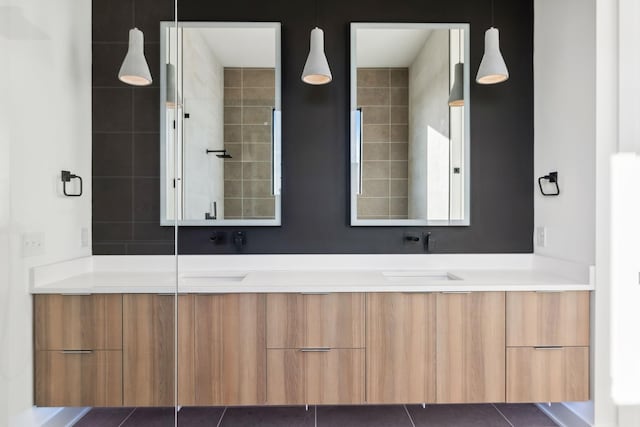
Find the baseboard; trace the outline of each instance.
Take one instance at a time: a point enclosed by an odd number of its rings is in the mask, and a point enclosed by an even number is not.
[[[563,403],[551,403],[551,405],[542,403],[538,403],[535,405],[561,427],[594,427],[591,423],[585,420]]]

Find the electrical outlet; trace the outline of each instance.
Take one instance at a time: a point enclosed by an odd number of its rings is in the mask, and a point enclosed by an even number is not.
[[[547,232],[546,227],[537,227],[536,230],[536,242],[537,246],[542,247],[546,247],[547,241]]]
[[[88,247],[89,245],[89,233],[88,228],[84,227],[82,228],[81,229],[81,247],[84,248]]]
[[[30,257],[37,256],[45,254],[45,234],[42,232],[33,232],[29,233],[24,233],[22,236],[22,257]]]

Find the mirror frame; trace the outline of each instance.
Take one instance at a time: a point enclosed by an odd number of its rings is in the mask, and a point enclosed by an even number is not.
[[[167,178],[167,135],[165,131],[167,125],[166,120],[166,67],[160,66],[160,200],[160,226],[174,226],[177,222],[177,226],[209,226],[213,227],[228,226],[281,226],[282,211],[281,204],[282,170],[281,148],[282,140],[281,136],[282,106],[281,79],[282,71],[281,48],[281,22],[227,22],[209,21],[189,22],[177,22],[178,31],[184,28],[271,28],[275,30],[275,51],[276,55],[275,80],[275,100],[273,121],[272,174],[272,182],[275,207],[275,217],[271,219],[234,219],[230,220],[184,219],[179,220],[167,218]],[[175,21],[161,21],[160,26],[160,63],[166,60],[165,54],[167,47],[166,30],[176,27]],[[183,118],[177,122],[177,133],[183,132]],[[182,70],[178,67],[177,76],[182,76]]]
[[[470,226],[470,199],[471,191],[470,180],[471,176],[470,161],[470,56],[470,24],[466,23],[371,23],[351,22],[350,27],[350,136],[350,211],[351,226]],[[458,220],[399,219],[358,219],[357,204],[360,176],[360,149],[357,137],[360,131],[357,127],[357,29],[423,29],[464,29],[465,52],[464,57],[464,96],[465,100],[464,135],[464,168],[465,172],[464,183],[465,190],[464,201],[464,219]]]

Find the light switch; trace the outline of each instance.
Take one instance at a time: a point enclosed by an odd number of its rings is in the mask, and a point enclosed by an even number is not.
[[[547,239],[547,232],[546,227],[537,227],[536,230],[536,242],[537,246],[542,247],[546,247]]]

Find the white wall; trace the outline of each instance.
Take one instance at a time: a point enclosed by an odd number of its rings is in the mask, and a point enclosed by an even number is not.
[[[3,281],[0,291],[0,345],[2,356],[0,368],[0,425],[29,425],[34,415],[30,409],[33,402],[32,377],[32,327],[31,298],[28,292],[28,269],[33,266],[91,254],[90,235],[87,247],[81,247],[81,228],[91,229],[91,3],[84,0],[3,0],[0,4],[0,37],[3,55],[0,119],[0,255],[8,251],[8,256],[1,256],[0,277]],[[61,195],[60,172],[63,168],[84,177],[84,195],[79,198],[67,198]],[[22,258],[21,235],[26,232],[43,232],[45,236],[45,253],[39,256]]]
[[[547,228],[546,247],[540,247],[534,239],[535,253],[560,258],[593,266],[595,259],[595,23],[595,0],[535,0],[534,73],[534,111],[535,143],[534,176],[535,226]],[[543,197],[537,187],[537,178],[552,171],[558,171],[561,195],[557,197]]]
[[[596,104],[596,45],[595,0],[535,0],[534,47],[534,185],[534,248],[535,253],[589,265],[595,265],[596,136],[595,132]],[[543,197],[538,188],[537,178],[553,171],[558,172],[561,195],[556,197]],[[588,421],[593,420],[593,404],[566,404],[569,408]],[[541,246],[535,237],[535,232],[540,227],[546,227],[546,245]],[[596,372],[592,369],[592,380]]]
[[[427,38],[424,45],[409,68],[409,183],[409,218],[422,218],[432,220],[449,220],[449,168],[450,147],[449,132],[449,105],[441,101],[449,99],[449,30],[433,30]]]
[[[215,153],[206,154],[206,149],[223,149],[224,97],[224,68],[208,45],[203,35],[204,30],[194,29],[183,29],[183,86],[185,113],[190,113],[190,118],[184,121],[184,166],[183,175],[184,219],[205,220],[205,211],[213,215],[211,204],[214,200],[217,204],[217,218],[224,219],[224,160],[216,157]]]
[[[601,322],[600,331],[603,342],[611,337],[627,342],[637,343],[637,336],[627,338],[619,332],[628,332],[623,329],[610,330],[625,321],[626,310],[618,310],[616,305],[621,299],[620,292],[625,292],[627,298],[635,296],[633,290],[624,291],[626,285],[637,286],[637,264],[631,262],[633,271],[625,271],[623,260],[617,259],[613,263],[610,256],[612,247],[620,248],[621,241],[612,241],[612,224],[621,213],[608,209],[611,201],[611,177],[614,167],[620,167],[621,163],[611,164],[609,154],[615,152],[640,154],[640,86],[637,81],[640,70],[640,52],[637,47],[640,40],[640,5],[637,0],[598,0],[598,31],[600,35],[598,79],[599,87],[598,96],[599,120],[598,145],[603,157],[599,159],[602,185],[599,189],[598,211],[599,243],[604,249],[598,263],[607,267],[600,274],[604,280],[610,279],[617,295],[612,294],[607,286],[605,296],[599,304],[599,311],[609,315],[611,322]],[[617,425],[623,427],[634,427],[640,425],[640,406],[614,406],[609,396],[612,370],[609,364],[609,353],[607,352],[607,365],[603,364],[601,370],[602,386],[597,389],[603,398],[601,402],[596,401],[596,420],[607,420],[617,414]],[[626,247],[631,248],[637,245],[637,236],[631,230],[626,236]],[[638,197],[637,188],[629,181],[634,197]],[[616,363],[622,358],[614,354],[611,363]],[[625,374],[618,364],[615,374]],[[637,361],[633,374],[637,374]],[[625,273],[630,280],[625,282]],[[639,255],[634,252],[635,260]],[[614,381],[620,381],[614,375]],[[602,110],[602,121],[599,115]],[[607,203],[600,205],[601,200]],[[631,353],[625,356],[632,358]],[[634,384],[637,389],[640,384]]]

